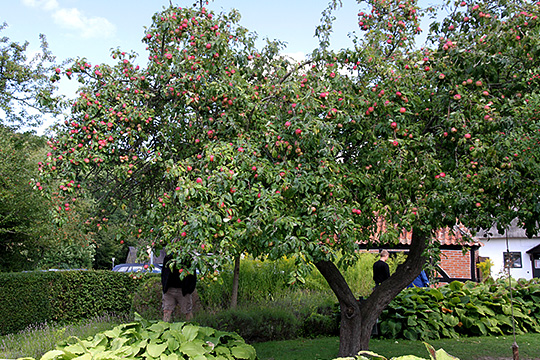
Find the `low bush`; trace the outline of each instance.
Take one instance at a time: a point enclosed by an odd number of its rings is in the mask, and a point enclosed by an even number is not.
[[[202,325],[218,329],[223,331],[234,332],[238,334],[248,342],[259,342],[281,340],[296,338],[300,333],[301,325],[298,319],[288,309],[270,308],[254,308],[248,309],[245,308],[241,309],[236,309],[224,310],[214,314],[200,314],[195,320]]]
[[[191,359],[243,359],[252,360],[256,359],[255,349],[236,334],[219,331],[213,329],[185,323],[169,323],[145,320],[138,318],[136,322],[119,325],[111,330],[102,332],[85,340],[73,336],[59,343],[55,349],[44,354],[41,360],[62,360],[75,358],[126,359],[178,359],[180,354]]]
[[[386,338],[403,338],[411,340],[420,339],[424,340],[464,336],[479,336],[513,334],[512,314],[514,316],[516,333],[520,334],[530,332],[540,332],[540,279],[513,281],[512,292],[512,300],[508,286],[508,280],[501,279],[496,281],[491,280],[484,283],[467,282],[467,283],[454,282],[439,288],[413,288],[403,290],[389,305],[383,312],[380,318],[380,327],[382,336]]]
[[[161,279],[159,275],[154,274],[143,277],[139,286],[133,295],[133,299],[131,308],[131,312],[140,314],[141,317],[151,320],[157,320],[162,318],[161,302],[162,290]]]

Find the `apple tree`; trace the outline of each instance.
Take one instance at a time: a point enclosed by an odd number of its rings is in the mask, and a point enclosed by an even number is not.
[[[186,254],[197,255],[183,273],[211,271],[244,252],[273,259],[292,254],[298,260],[298,278],[307,264],[315,264],[335,293],[341,307],[340,356],[348,356],[368,347],[371,330],[383,308],[420,273],[435,230],[461,223],[473,231],[497,223],[501,230],[517,217],[531,235],[538,231],[539,202],[538,45],[538,5],[522,1],[495,2],[449,2],[439,9],[449,15],[431,24],[425,47],[417,48],[422,16],[428,13],[411,0],[372,0],[359,3],[359,28],[351,48],[332,52],[328,46],[335,0],[324,13],[323,24],[316,30],[322,44],[302,64],[280,55],[280,42],[269,42],[262,50],[255,49],[255,36],[239,25],[238,13],[216,14],[205,8],[170,7],[155,15],[143,38],[149,52],[147,65],[137,65],[135,54],[114,50],[115,65],[91,65],[81,58],[61,73],[83,83],[70,115],[50,142],[51,152],[42,167],[43,181],[60,181],[59,187],[44,190],[64,192],[74,199],[83,189],[99,192],[104,214],[116,208],[136,210],[129,216],[136,235],[156,249],[165,246],[181,260]],[[349,264],[357,260],[359,244],[394,243],[402,230],[413,230],[409,256],[395,273],[360,304],[339,271],[338,263]],[[381,217],[388,224],[386,234],[379,234],[377,225]]]

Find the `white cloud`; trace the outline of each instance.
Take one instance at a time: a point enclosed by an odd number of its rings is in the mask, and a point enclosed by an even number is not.
[[[289,53],[285,53],[282,55],[289,57],[298,62],[302,62],[306,60],[306,54],[303,52],[293,52],[295,53],[287,52]]]
[[[65,29],[75,32],[73,35],[85,38],[103,38],[112,37],[116,31],[115,25],[103,17],[89,17],[84,14],[77,8],[61,8],[57,0],[21,0],[22,4],[28,7],[40,9],[50,13],[55,23]]]
[[[69,9],[58,9],[52,14],[55,23],[66,29],[71,30],[78,31],[83,38],[111,37],[115,33],[116,27],[106,19],[101,17],[97,17],[91,18],[87,17],[76,8]]]
[[[24,5],[30,7],[39,8],[46,11],[51,11],[56,9],[59,8],[59,3],[55,0],[21,0],[23,4]]]

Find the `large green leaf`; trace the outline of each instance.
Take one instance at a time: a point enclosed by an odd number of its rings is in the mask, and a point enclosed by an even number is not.
[[[359,359],[373,359],[386,360],[386,358],[381,355],[375,353],[370,351],[361,351],[358,353]],[[347,359],[351,359],[349,358],[338,358],[343,360]],[[356,358],[352,358],[353,360]],[[333,360],[337,360],[339,359],[335,359]]]
[[[123,347],[129,340],[128,338],[122,337],[117,337],[119,338],[115,338],[110,341],[110,349],[113,350],[119,349]]]
[[[147,346],[146,349],[147,353],[152,357],[157,358],[159,357],[164,353],[167,348],[167,344],[163,343],[159,344],[154,342],[150,342]]]
[[[188,341],[189,342],[194,340],[198,336],[200,327],[194,325],[188,324],[182,329],[182,333],[185,337],[186,341]]]
[[[73,358],[72,360],[93,360],[94,358],[90,353],[86,353],[78,357]]]
[[[416,331],[409,329],[405,329],[403,332],[404,337],[408,340],[410,340],[414,341],[418,340],[418,334]]]
[[[459,324],[459,320],[457,317],[450,314],[443,314],[442,317],[444,323],[449,326],[453,327],[458,325]]]
[[[163,354],[160,356],[160,360],[179,360],[179,358],[178,354],[174,353],[173,353],[166,355],[167,354]]]
[[[444,296],[440,290],[436,288],[430,288],[427,293],[435,299],[435,301],[440,301],[444,300]]]
[[[251,346],[247,344],[242,344],[237,346],[236,346],[231,349],[232,354],[235,358],[242,359],[256,359],[256,353],[255,349]]]
[[[64,359],[63,354],[64,356],[64,352],[60,350],[53,350],[49,351],[42,356],[40,360],[51,360]]]
[[[64,351],[79,355],[87,352],[87,351],[82,342],[77,342],[77,343],[63,347]]]
[[[179,343],[174,337],[170,337],[172,338],[167,339],[167,346],[169,351],[173,352],[177,350],[180,344]]]
[[[195,356],[204,354],[206,351],[204,347],[205,343],[201,340],[192,340],[194,341],[181,343],[178,349],[178,351],[187,355],[190,357],[195,357]]]
[[[436,351],[436,356],[434,360],[459,360],[458,358],[448,354],[445,350],[441,349],[440,349]]]

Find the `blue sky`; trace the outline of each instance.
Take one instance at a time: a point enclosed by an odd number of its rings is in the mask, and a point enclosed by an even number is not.
[[[169,0],[11,0],[3,3],[0,21],[6,21],[9,27],[2,33],[17,42],[29,41],[33,50],[39,46],[39,33],[45,34],[52,52],[60,59],[71,57],[87,57],[92,64],[110,62],[110,49],[118,47],[124,50],[134,50],[144,55],[144,48],[140,41],[144,33],[144,26],[151,25],[151,18],[154,13],[169,5]],[[329,0],[279,0],[266,1],[246,0],[217,0],[209,3],[208,7],[218,12],[237,8],[242,16],[241,24],[259,35],[261,39],[265,37],[288,42],[287,53],[307,53],[317,47],[317,41],[314,37],[315,28],[319,22],[322,10],[327,6]],[[356,1],[345,1],[343,8],[336,12],[338,18],[334,40],[337,48],[348,47],[351,43],[347,36],[348,32],[355,29],[357,8]],[[172,3],[179,6],[191,6],[196,0],[179,0]]]
[[[144,27],[150,25],[153,14],[170,5],[168,0],[10,0],[3,2],[0,17],[0,22],[8,23],[8,28],[1,32],[0,36],[7,36],[13,41],[21,43],[27,40],[30,44],[30,53],[39,50],[39,34],[46,35],[50,49],[59,61],[69,58],[84,57],[92,64],[111,63],[110,50],[118,47],[125,51],[135,50],[140,56],[139,64],[145,64],[145,49],[141,42],[144,32]],[[318,41],[313,35],[321,17],[321,13],[331,0],[215,0],[206,6],[216,12],[229,11],[233,8],[238,9],[242,17],[241,24],[252,32],[256,32],[261,40],[266,38],[284,40],[288,45],[285,52],[293,55],[309,53],[317,47]],[[355,0],[343,0],[343,6],[335,14],[337,18],[332,39],[333,49],[348,47],[352,44],[347,34],[357,29],[357,20],[358,6]],[[77,84],[62,83],[61,92],[73,99]],[[199,0],[172,0],[174,5],[183,7],[190,6]],[[37,133],[43,133],[44,126]]]

